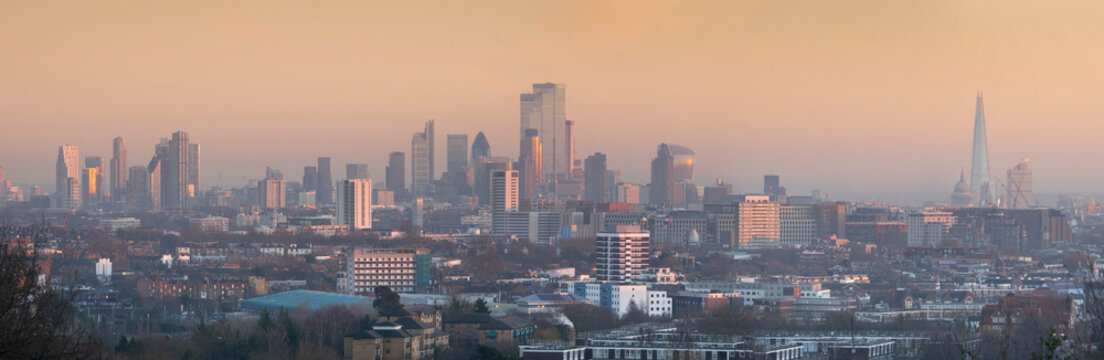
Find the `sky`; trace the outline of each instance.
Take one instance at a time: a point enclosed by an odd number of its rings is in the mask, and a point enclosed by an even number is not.
[[[263,177],[266,165],[282,170],[289,179],[298,179],[317,156],[333,156],[335,178],[343,177],[345,163],[369,163],[373,178],[382,183],[388,152],[410,150],[410,137],[429,118],[437,119],[437,169],[444,169],[444,134],[486,132],[494,155],[518,157],[519,95],[544,82],[566,83],[567,118],[576,121],[578,156],[602,152],[627,181],[648,182],[648,166],[659,142],[682,144],[697,151],[696,183],[707,184],[724,177],[739,192],[761,192],[763,173],[778,173],[791,194],[807,194],[815,188],[839,199],[903,202],[946,201],[962,169],[969,169],[975,94],[984,91],[992,175],[1001,176],[1023,157],[1031,157],[1036,194],[1103,193],[1104,155],[1100,139],[1104,129],[1104,2],[1096,1],[762,1],[501,1],[0,1],[0,166],[15,183],[52,186],[58,145],[80,145],[82,155],[110,156],[112,137],[126,137],[132,165],[147,163],[158,140],[182,129],[203,146],[203,184],[233,186]]]

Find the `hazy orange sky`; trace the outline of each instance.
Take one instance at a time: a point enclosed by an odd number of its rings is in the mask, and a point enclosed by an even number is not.
[[[344,163],[369,162],[374,180],[381,182],[388,151],[409,151],[411,136],[428,116],[438,121],[438,169],[444,169],[444,134],[486,132],[495,155],[518,156],[518,96],[536,82],[567,83],[567,116],[576,121],[579,157],[599,150],[631,181],[646,182],[649,162],[659,142],[681,143],[698,151],[698,183],[726,177],[741,192],[760,192],[762,173],[779,173],[792,194],[805,194],[816,188],[843,199],[905,201],[946,200],[962,168],[968,168],[975,91],[985,91],[992,173],[1001,176],[1023,156],[1031,156],[1037,193],[1102,192],[1104,104],[1104,2],[912,1],[659,2],[555,1],[454,2],[368,1],[180,1],[1,1],[0,6],[0,164],[15,183],[51,185],[58,144],[80,145],[82,155],[109,156],[113,136],[127,138],[131,166],[148,162],[157,139],[181,128],[203,146],[203,183],[239,186],[271,165],[293,180],[320,154],[334,157],[334,178],[344,177]]]

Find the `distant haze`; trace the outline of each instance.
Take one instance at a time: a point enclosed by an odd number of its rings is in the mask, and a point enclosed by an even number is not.
[[[904,201],[947,200],[961,169],[968,169],[975,92],[985,91],[992,173],[1000,177],[1022,157],[1031,157],[1036,193],[1100,192],[1104,166],[1104,20],[1104,2],[909,1],[709,2],[566,1],[442,2],[379,1],[319,2],[82,1],[72,2],[27,1],[0,3],[0,165],[16,183],[52,185],[58,145],[80,145],[81,154],[110,157],[112,137],[126,137],[131,165],[148,162],[158,139],[184,129],[202,146],[203,184],[235,186],[263,176],[268,165],[297,180],[317,156],[333,156],[334,178],[341,178],[345,163],[368,163],[374,180],[381,183],[389,151],[410,152],[410,137],[428,117],[437,119],[437,169],[444,169],[444,134],[486,132],[493,154],[518,157],[518,96],[539,81],[567,84],[567,118],[576,121],[578,157],[599,151],[630,181],[647,182],[649,162],[660,141],[685,145],[697,151],[696,181],[705,184],[723,176],[740,192],[759,192],[764,173],[778,173],[791,194],[806,194],[816,188],[842,199]]]

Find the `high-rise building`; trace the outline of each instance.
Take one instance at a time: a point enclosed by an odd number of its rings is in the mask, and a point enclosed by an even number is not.
[[[814,207],[813,205],[780,205],[780,241],[782,246],[789,247],[798,247],[811,245],[816,238],[816,221]]]
[[[396,196],[401,198],[406,189],[405,178],[405,153],[396,151],[389,154],[388,165],[386,168],[386,188],[394,192]]]
[[[471,150],[471,165],[474,166],[478,163],[479,158],[483,157],[487,157],[491,156],[489,143],[486,138],[483,132],[479,132],[472,143]]]
[[[993,194],[996,189],[991,185],[986,129],[982,95],[980,90],[977,95],[975,114],[970,187],[973,194],[973,203],[975,206],[986,207],[992,206],[994,198]]]
[[[931,210],[924,210],[908,214],[906,219],[907,229],[907,246],[912,247],[935,247],[941,245],[945,235],[948,233],[955,221],[955,217],[951,212]]]
[[[201,170],[200,144],[196,143],[189,143],[189,149],[188,190],[189,203],[194,205],[196,198],[201,196],[201,186],[200,182]]]
[[[166,209],[182,210],[188,207],[188,201],[190,168],[190,141],[188,133],[181,131],[174,132],[167,146],[167,157],[163,158],[164,175],[161,180],[164,189],[162,206]]]
[[[847,238],[846,229],[847,205],[842,202],[817,204],[814,210],[817,221],[817,237],[820,239],[828,239],[835,235],[838,238]]]
[[[376,287],[386,286],[399,293],[412,293],[419,287],[429,285],[431,277],[430,270],[431,259],[429,249],[388,249],[354,248],[348,256],[346,273],[347,289],[350,294],[368,294],[373,292]]]
[[[446,171],[456,173],[462,173],[467,172],[469,164],[468,151],[468,136],[465,134],[449,134],[447,137],[447,166]]]
[[[154,211],[158,211],[162,210],[164,195],[163,197],[164,185],[162,179],[165,173],[164,166],[162,162],[162,157],[158,156],[154,156],[151,160],[147,167],[147,171],[149,175],[149,183],[148,206],[147,210]]]
[[[518,171],[514,170],[496,170],[491,172],[490,185],[490,201],[492,209],[492,233],[495,235],[507,235],[506,216],[506,212],[513,212],[517,211],[519,194],[518,187]]]
[[[436,179],[435,164],[435,120],[430,119],[426,121],[424,133],[426,138],[428,150],[428,177],[430,181]]]
[[[736,240],[738,248],[764,248],[781,246],[780,221],[780,209],[778,203],[770,201],[769,197],[764,195],[745,195],[737,202],[736,215]]]
[[[59,147],[59,152],[56,165],[56,173],[55,202],[56,206],[61,208],[76,209],[81,205],[80,192],[80,185],[81,171],[79,155],[79,150],[78,146],[64,145]],[[75,183],[76,191],[72,191]]]
[[[543,166],[542,178],[554,180],[569,174],[573,161],[569,153],[570,147],[567,141],[566,124],[566,115],[565,84],[544,83],[533,85],[533,92],[528,94],[520,94],[520,136],[524,138],[526,129],[537,129],[542,144]]]
[[[81,184],[82,190],[82,202],[86,208],[93,209],[105,200],[104,187],[105,183],[104,179],[105,173],[104,168],[106,164],[103,157],[97,156],[87,156],[84,161],[84,168],[82,172]]]
[[[258,187],[259,205],[265,209],[278,209],[286,207],[286,191],[285,182],[282,180],[269,178],[258,181]]]
[[[564,130],[565,128],[565,143],[567,147],[566,156],[569,164],[565,172],[570,175],[575,173],[576,167],[575,161],[576,157],[575,146],[575,121],[571,120],[565,120]]]
[[[771,201],[782,203],[786,203],[787,193],[786,188],[780,184],[780,175],[764,175],[764,194],[770,197]]]
[[[1030,170],[1028,157],[1007,172],[1007,185],[1006,207],[1013,209],[1021,209],[1030,208],[1035,205],[1035,201],[1032,195],[1032,171]]]
[[[727,184],[723,179],[718,178],[714,186],[708,186],[704,189],[703,200],[703,204],[708,205],[718,205],[731,203],[729,198],[732,190],[731,184]]]
[[[615,190],[614,202],[632,204],[640,204],[640,193],[641,191],[640,186],[635,184],[622,182],[617,184]]]
[[[372,184],[370,179],[348,179],[338,182],[337,191],[336,218],[337,216],[338,225],[343,225],[348,226],[350,230],[370,229],[372,226]]]
[[[126,192],[125,197],[128,211],[133,212],[147,210],[152,210],[150,178],[150,173],[147,166],[133,166],[128,169]]]
[[[352,163],[354,164],[346,164],[346,179],[366,179],[370,178],[370,176],[367,164]]]
[[[317,191],[318,172],[316,166],[304,166],[304,174],[302,179],[301,186],[303,192],[313,192]]]
[[[124,137],[116,137],[113,141],[113,150],[112,157],[110,161],[110,194],[116,202],[122,201],[128,193],[127,182],[128,173],[127,160],[127,154]]]
[[[334,184],[331,171],[331,157],[319,157],[317,160],[317,164],[316,201],[319,206],[332,205],[334,202],[333,194],[334,190]]]
[[[542,182],[542,149],[541,140],[536,129],[527,129],[520,143],[520,154],[518,162],[519,172],[519,196],[523,199],[535,199]]]
[[[585,159],[584,174],[584,200],[592,201],[600,203],[604,202],[608,202],[607,172],[606,155],[599,153],[595,153]]]
[[[596,260],[595,269],[596,280],[617,284],[632,282],[635,277],[643,273],[648,267],[650,253],[649,248],[650,236],[648,232],[641,230],[639,226],[625,225],[620,225],[615,232],[598,232],[596,238],[596,247],[595,256]]]
[[[474,193],[479,199],[480,205],[487,205],[491,203],[491,180],[493,171],[512,170],[512,162],[509,158],[503,157],[483,157],[476,163],[473,176],[474,180]]]
[[[672,205],[671,201],[674,196],[674,158],[671,153],[669,145],[664,143],[659,145],[657,151],[657,156],[652,160],[651,167],[651,182],[649,185],[649,202],[654,205],[661,206],[667,206]]]
[[[689,148],[680,145],[672,144],[668,144],[669,150],[673,160],[672,176],[674,182],[683,181],[689,183],[693,183],[693,178],[695,159],[695,152]]]
[[[431,149],[429,139],[425,132],[412,134],[411,147],[411,191],[414,197],[420,197],[428,196],[430,191],[432,178],[430,157]]]

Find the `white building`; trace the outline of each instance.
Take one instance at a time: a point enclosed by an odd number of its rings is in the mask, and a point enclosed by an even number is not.
[[[625,316],[634,304],[639,309],[647,312],[649,316],[658,317],[671,317],[671,300],[665,291],[648,290],[646,285],[640,284],[614,284],[598,282],[562,282],[561,291],[589,300],[592,304],[609,309],[619,316]]]
[[[339,182],[336,191],[336,215],[339,225],[349,226],[350,230],[370,229],[372,226],[372,184],[370,179],[347,179]]]
[[[816,219],[812,205],[782,205],[780,208],[780,236],[782,246],[789,247],[798,247],[810,245],[816,239]]]
[[[910,247],[932,247],[939,246],[942,242],[943,238],[954,223],[955,218],[952,213],[944,211],[928,210],[908,214],[907,219],[907,245]]]
[[[100,258],[95,265],[95,272],[97,277],[101,282],[105,282],[110,280],[113,272],[112,265],[112,261],[107,258]]]
[[[650,233],[641,230],[639,226],[623,225],[617,227],[617,232],[601,232],[597,234],[595,257],[596,257],[596,279],[600,281],[607,281],[613,283],[627,283],[632,281],[635,277],[644,272],[648,266],[649,258],[649,245]]]
[[[100,227],[112,231],[117,231],[123,229],[135,229],[140,227],[141,223],[140,219],[129,217],[124,218],[110,219],[100,219],[99,221]]]

